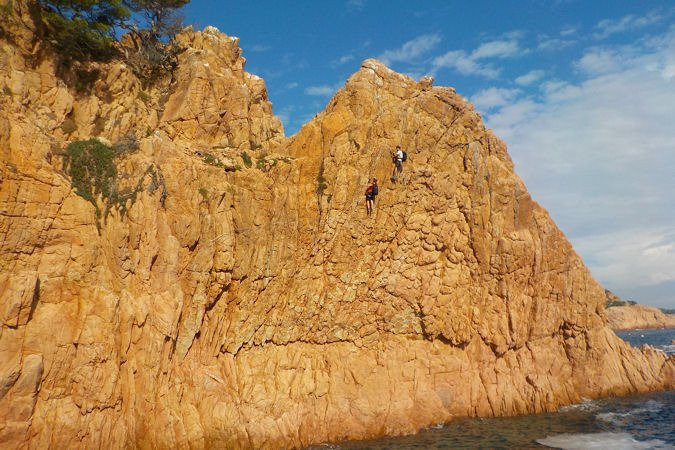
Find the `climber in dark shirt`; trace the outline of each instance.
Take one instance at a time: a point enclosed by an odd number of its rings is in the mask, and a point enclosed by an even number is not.
[[[368,216],[372,215],[373,206],[373,202],[376,196],[378,195],[379,191],[376,178],[372,178],[372,179],[367,188],[365,192],[366,204],[366,211]]]

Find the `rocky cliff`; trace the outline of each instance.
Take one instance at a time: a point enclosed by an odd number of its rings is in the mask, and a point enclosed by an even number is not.
[[[606,326],[604,293],[545,210],[534,202],[514,170],[504,144],[488,131],[470,104],[452,90],[397,74],[373,59],[365,62],[319,115],[288,140],[271,111],[263,81],[246,73],[237,41],[212,28],[179,36],[186,49],[174,74],[146,89],[120,61],[85,68],[98,77],[84,88],[61,74],[47,47],[33,36],[30,15],[19,5],[16,28],[0,37],[0,322],[0,446],[41,448],[300,447],[313,443],[414,432],[424,426],[466,416],[495,416],[547,411],[589,397],[673,388],[675,361],[652,349],[631,349]],[[111,145],[115,158],[105,161],[106,185],[89,192],[72,170],[76,153],[68,144],[93,137]],[[362,202],[366,180],[373,175],[382,181],[373,217],[366,217]],[[390,182],[392,148],[399,143],[408,150],[409,159],[397,184]]]
[[[671,314],[666,314],[657,308],[644,305],[634,304],[636,305],[616,306],[607,308],[608,326],[614,330],[647,329],[670,328],[675,328],[675,315]]]

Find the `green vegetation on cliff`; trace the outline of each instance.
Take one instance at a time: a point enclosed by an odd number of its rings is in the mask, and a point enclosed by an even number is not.
[[[76,141],[68,144],[64,158],[64,167],[70,176],[72,184],[77,194],[94,205],[98,209],[96,202],[96,196],[101,195],[105,200],[110,198],[114,187],[117,175],[117,169],[114,161],[115,153],[113,148],[95,139],[91,139],[84,141]]]
[[[85,141],[74,141],[66,147],[64,157],[64,168],[71,179],[71,183],[77,194],[92,204],[96,208],[97,221],[101,220],[101,209],[98,202],[99,196],[105,208],[104,217],[114,208],[122,215],[126,214],[127,208],[136,201],[137,196],[143,189],[146,176],[150,176],[150,182],[147,188],[148,192],[152,193],[161,187],[162,205],[166,195],[166,190],[161,172],[154,165],[150,165],[133,187],[124,188],[119,185],[118,170],[115,158],[133,150],[130,143],[125,138],[113,147],[107,145],[96,139],[90,139]]]

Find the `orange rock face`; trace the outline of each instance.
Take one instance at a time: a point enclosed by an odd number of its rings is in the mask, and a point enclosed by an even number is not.
[[[408,433],[458,417],[506,415],[548,411],[583,398],[674,388],[675,361],[652,349],[634,350],[606,328],[603,291],[543,208],[535,203],[515,173],[504,144],[486,130],[474,108],[452,90],[394,73],[375,60],[367,60],[318,116],[288,140],[272,113],[263,82],[245,73],[236,40],[211,29],[179,36],[187,48],[173,77],[142,92],[140,82],[120,63],[110,63],[88,93],[76,92],[55,75],[55,63],[28,34],[0,42],[0,163],[0,446],[44,448],[94,447],[301,447],[312,443]],[[98,219],[95,206],[76,193],[60,156],[69,141],[96,136],[115,144],[130,133],[139,144],[115,158],[120,186],[136,186],[136,197]],[[363,194],[369,176],[381,180],[373,217],[366,217]],[[396,183],[391,181],[391,151],[400,143],[410,156]]]

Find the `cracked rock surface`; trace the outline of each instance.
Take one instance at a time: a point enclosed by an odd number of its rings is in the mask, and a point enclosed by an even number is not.
[[[230,448],[301,447],[312,443],[412,433],[426,426],[466,416],[499,416],[547,411],[586,398],[674,388],[675,360],[651,348],[633,349],[606,327],[605,294],[546,211],[532,200],[514,170],[504,144],[484,127],[473,107],[452,89],[433,87],[430,79],[415,80],[393,72],[376,60],[367,60],[314,119],[288,140],[272,112],[263,81],[245,72],[238,41],[208,27],[204,32],[185,31],[178,37],[187,48],[173,77],[146,89],[121,62],[99,67],[102,74],[88,92],[78,92],[56,75],[55,61],[30,32],[30,16],[19,6],[15,38],[0,37],[0,230],[0,448]],[[138,187],[136,199],[98,219],[94,205],[77,195],[63,166],[62,149],[73,140],[97,137],[112,144],[132,133],[139,145],[116,159],[121,185]],[[369,177],[381,180],[373,217],[366,217],[363,194]],[[403,174],[393,183],[390,153],[398,143],[409,153]]]

